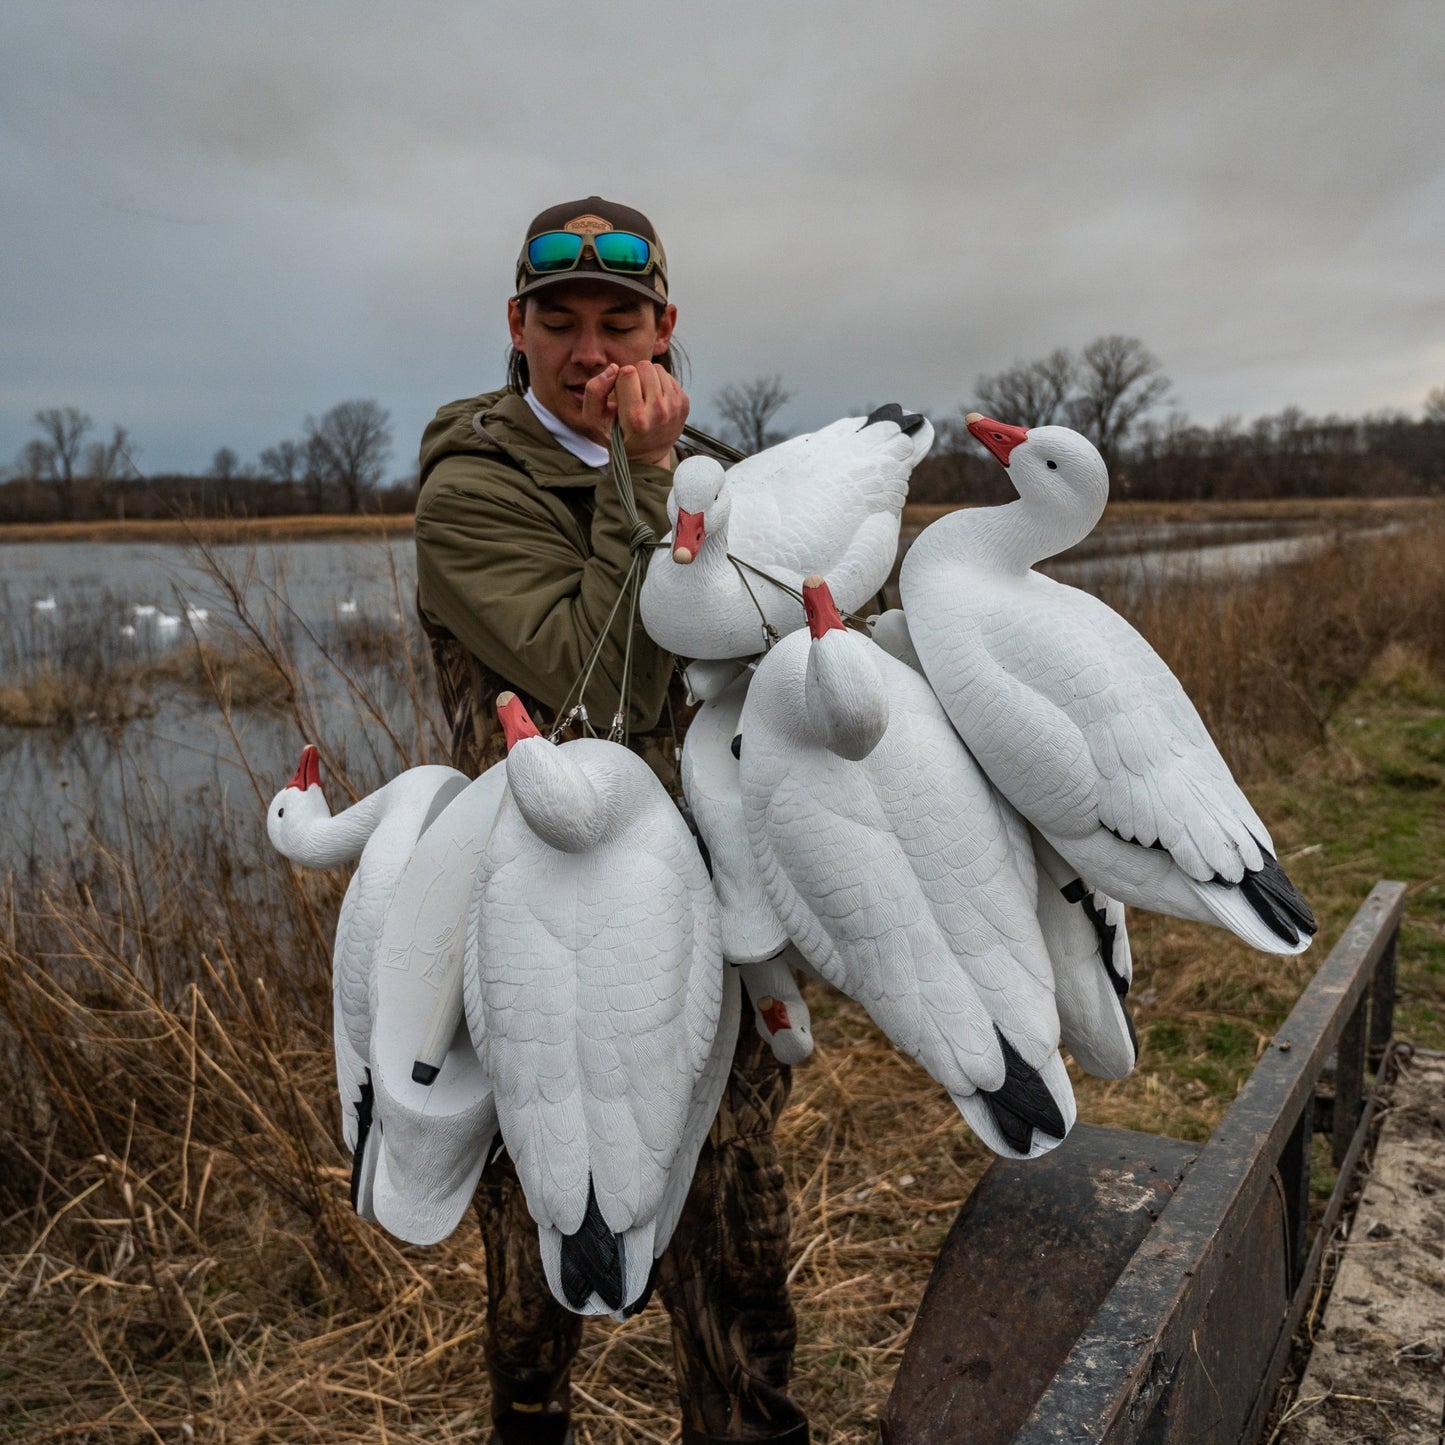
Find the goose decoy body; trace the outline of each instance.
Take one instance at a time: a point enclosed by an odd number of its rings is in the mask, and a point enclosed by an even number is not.
[[[372,1195],[374,1216],[390,1233],[413,1244],[434,1244],[450,1235],[464,1214],[499,1129],[494,1096],[467,1029],[463,1004],[463,972],[470,902],[478,862],[494,823],[506,785],[506,762],[501,760],[455,795],[416,841],[386,908],[376,955],[370,1046],[377,1140]]]
[[[739,462],[726,472],[713,458],[691,457],[678,464],[668,505],[673,531],[651,559],[639,599],[644,628],[659,645],[684,657],[703,660],[749,657],[762,651],[771,633],[785,634],[804,625],[803,610],[794,597],[729,560],[729,554],[797,589],[805,572],[820,567],[829,572],[838,604],[849,610],[863,606],[881,587],[895,563],[901,513],[911,472],[928,452],[935,435],[929,422],[892,404],[865,418],[844,418],[817,432],[798,436]]]
[[[782,1064],[798,1064],[812,1054],[811,1015],[791,970],[801,963],[770,903],[749,842],[743,814],[739,765],[741,715],[752,673],[745,669],[720,695],[699,705],[684,739],[680,769],[683,792],[702,843],[719,908],[723,957],[740,971],[759,1034]]]
[[[370,1068],[373,987],[377,946],[386,910],[413,847],[427,826],[468,782],[466,775],[450,767],[424,766],[407,770],[340,813],[332,815],[320,785],[320,756],[317,747],[306,745],[293,778],[273,797],[267,812],[267,833],[275,849],[289,860],[309,868],[328,868],[359,859],[340,908],[333,952],[333,1034],[345,1143],[353,1153],[353,1202],[364,1217],[372,1218],[370,1183],[376,1167],[376,1141],[369,1137],[375,1097]]]
[[[862,1004],[887,1035],[943,1085],[976,1133],[996,1152],[1013,1158],[1034,1156],[1059,1144],[1076,1117],[1072,1090],[1058,1047],[1060,1032],[1050,964],[1036,915],[1037,887],[1022,823],[998,798],[969,757],[922,676],[843,624],[821,577],[804,582],[810,629],[784,638],[759,664],[743,711],[742,786],[747,831],[771,901],[802,956],[829,983]]]
[[[1008,470],[1020,499],[1007,505],[948,514],[923,530],[904,560],[900,586],[912,641],[934,690],[972,753],[998,788],[1090,886],[1130,905],[1225,926],[1259,950],[1287,954],[1304,951],[1316,927],[1311,910],[1277,862],[1271,837],[1232,776],[1178,680],[1139,633],[1101,600],[1034,572],[1033,565],[1088,536],[1101,515],[1108,495],[1108,473],[1098,452],[1081,434],[1064,427],[1017,428],[971,413],[968,428]]]
[[[1129,1075],[1137,1061],[1138,1041],[1125,1001],[1132,978],[1132,960],[1123,906],[1116,900],[1086,886],[1078,874],[1034,828],[1027,829],[1038,880],[1038,919],[1053,970],[1062,1041],[1088,1074],[1118,1079]],[[883,650],[924,677],[903,610],[894,609],[866,620],[871,637]]]
[[[497,707],[508,744],[506,793],[478,866],[465,974],[466,1015],[474,1045],[494,1089],[501,1133],[537,1227],[545,1273],[555,1297],[574,1312],[626,1314],[640,1307],[658,1257],[672,1235],[728,1074],[737,1038],[739,989],[735,973],[723,967],[716,905],[700,853],[681,815],[645,761],[616,743],[586,737],[556,746],[540,736],[515,694],[503,693]]]

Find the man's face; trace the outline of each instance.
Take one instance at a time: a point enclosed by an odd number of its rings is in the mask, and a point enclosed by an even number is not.
[[[608,439],[583,423],[583,393],[587,382],[612,364],[625,365],[655,359],[667,350],[675,323],[677,309],[669,303],[658,318],[656,306],[643,297],[606,282],[583,278],[550,286],[521,303],[513,297],[508,304],[508,318],[513,348],[526,356],[531,385],[539,401],[568,426],[605,444]]]

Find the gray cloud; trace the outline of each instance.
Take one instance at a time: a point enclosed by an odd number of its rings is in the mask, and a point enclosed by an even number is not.
[[[5,197],[7,281],[0,302],[0,461],[19,449],[35,407],[69,402],[133,429],[149,467],[202,466],[222,443],[249,457],[337,400],[375,395],[395,414],[398,472],[435,404],[496,383],[506,339],[501,315],[521,225],[542,204],[593,190],[643,205],[666,236],[699,417],[724,382],[779,370],[797,394],[788,419],[800,427],[890,395],[941,413],[963,401],[977,372],[1116,329],[1141,336],[1167,364],[1179,403],[1196,415],[1411,406],[1445,378],[1445,152],[1437,141],[1445,14],[1427,2],[1367,8],[1337,0],[991,5],[820,3],[654,4],[622,26],[610,7],[306,4],[32,3],[7,7],[0,57],[0,193]]]

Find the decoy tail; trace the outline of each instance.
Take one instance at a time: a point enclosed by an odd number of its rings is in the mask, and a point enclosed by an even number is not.
[[[1005,1062],[1005,1081],[997,1091],[980,1091],[1006,1142],[1020,1154],[1030,1153],[1034,1128],[1053,1138],[1062,1140],[1068,1131],[1058,1104],[1037,1070],[1030,1066],[995,1025],[995,1029]]]
[[[1260,869],[1246,873],[1238,886],[1241,893],[1260,920],[1286,944],[1295,945],[1317,933],[1317,922],[1308,904],[1274,857],[1264,846],[1260,845],[1264,862]]]
[[[622,1310],[624,1302],[624,1258],[622,1237],[608,1228],[597,1203],[594,1186],[589,1176],[589,1191],[586,1211],[581,1226],[574,1234],[563,1236],[561,1248],[561,1272],[563,1288],[569,1306],[575,1310],[581,1310],[594,1292],[611,1311]]]
[[[926,419],[920,414],[905,413],[899,403],[891,402],[878,407],[866,419],[863,427],[884,421],[894,421],[905,435],[914,435],[925,423]]]

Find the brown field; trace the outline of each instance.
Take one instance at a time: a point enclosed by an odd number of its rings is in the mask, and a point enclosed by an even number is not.
[[[1229,501],[1166,502],[1114,500],[1109,503],[1099,526],[1246,522],[1280,526],[1309,525],[1325,529],[1339,525],[1361,525],[1428,518],[1438,512],[1438,500],[1413,497],[1384,498],[1336,498],[1270,499]],[[906,504],[903,515],[903,527],[923,527],[956,508],[950,504]]]
[[[436,1250],[402,1247],[349,1212],[330,1057],[329,941],[344,875],[296,873],[277,861],[256,875],[238,863],[222,827],[195,838],[138,798],[126,841],[97,841],[63,868],[0,881],[0,1064],[11,1083],[0,1110],[0,1440],[485,1441],[481,1260],[472,1222]],[[1256,954],[1213,929],[1131,913],[1140,1067],[1124,1082],[1077,1079],[1080,1118],[1200,1140],[1215,1126],[1289,1007],[1377,876],[1401,877],[1412,885],[1401,949],[1401,1032],[1437,1049],[1445,1042],[1445,533],[1438,515],[1386,541],[1357,544],[1243,584],[1165,591],[1134,603],[1136,621],[1176,669],[1272,829],[1281,857],[1318,912],[1322,932],[1310,954],[1290,961]],[[798,1071],[779,1135],[794,1208],[793,1285],[800,1326],[794,1388],[827,1445],[870,1442],[933,1258],[956,1209],[989,1162],[938,1088],[883,1041],[855,1004],[814,991],[816,1056]],[[574,1375],[578,1445],[677,1440],[666,1319],[656,1305],[627,1325],[591,1325]],[[278,780],[257,780],[257,815]]]
[[[411,514],[365,515],[316,514],[291,517],[68,522],[0,525],[0,543],[53,542],[153,542],[227,544],[263,541],[337,539],[408,535],[414,523]],[[1110,502],[1100,525],[1143,525],[1186,522],[1332,525],[1408,520],[1429,515],[1438,504],[1427,498],[1328,498],[1315,499],[1161,503],[1122,500]],[[916,529],[957,508],[946,504],[910,504],[904,507],[903,527]]]

